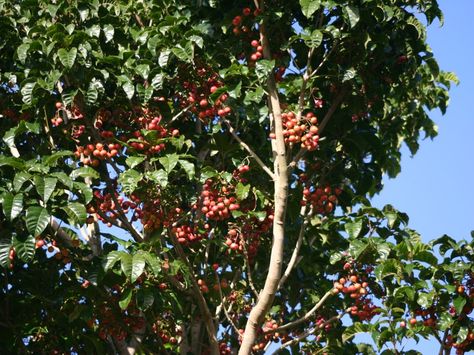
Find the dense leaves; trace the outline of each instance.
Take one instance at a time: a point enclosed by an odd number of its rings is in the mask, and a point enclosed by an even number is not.
[[[408,217],[390,205],[381,210],[371,207],[368,199],[382,189],[382,175],[396,176],[400,172],[401,144],[416,153],[420,139],[437,135],[437,128],[429,116],[430,109],[446,110],[450,85],[457,82],[456,75],[441,71],[427,43],[422,15],[428,24],[443,17],[435,1],[335,0],[263,1],[72,1],[64,2],[0,0],[2,39],[0,46],[0,347],[4,353],[214,353],[229,354],[239,347],[247,319],[267,278],[272,241],[278,169],[274,169],[277,142],[284,142],[289,184],[284,225],[283,277],[252,348],[258,354],[268,348],[281,353],[417,353],[401,346],[406,338],[434,337],[447,352],[454,346],[460,354],[474,347],[471,314],[474,304],[473,243],[444,236],[427,244],[408,225]],[[354,343],[358,333],[371,333],[374,345]],[[275,128],[278,116],[282,123],[281,136]]]

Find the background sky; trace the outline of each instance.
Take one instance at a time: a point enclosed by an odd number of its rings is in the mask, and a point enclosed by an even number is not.
[[[474,0],[438,0],[446,20],[442,28],[437,21],[428,28],[428,41],[442,70],[455,72],[460,80],[460,85],[452,87],[450,104],[444,117],[438,110],[431,113],[439,128],[439,135],[433,141],[427,140],[421,142],[419,151],[413,158],[406,148],[402,159],[402,171],[398,177],[390,180],[386,179],[383,191],[373,199],[373,204],[379,208],[389,203],[396,208],[408,214],[410,218],[409,226],[419,232],[425,242],[446,234],[458,240],[471,238],[470,233],[474,228],[474,188],[473,184],[474,170],[474,108],[474,72],[472,68],[474,64],[474,32],[472,27],[474,8]],[[426,355],[438,354],[439,344],[434,341],[423,341],[418,344],[411,343],[411,348],[419,351]]]

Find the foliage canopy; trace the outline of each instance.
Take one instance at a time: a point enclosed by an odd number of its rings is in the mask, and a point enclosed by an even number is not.
[[[404,338],[434,337],[446,355],[453,346],[461,354],[474,347],[471,316],[474,291],[472,243],[444,236],[427,244],[408,225],[408,217],[390,205],[381,210],[370,206],[369,198],[381,190],[383,174],[394,177],[400,172],[401,145],[405,143],[414,155],[422,138],[435,138],[438,129],[428,115],[431,109],[447,110],[449,85],[457,80],[454,74],[441,71],[426,41],[425,24],[443,17],[435,0],[415,0],[185,1],[88,1],[0,0],[0,136],[0,349],[5,353],[187,353],[198,354],[263,353],[275,340],[274,352],[298,354],[384,353],[413,354],[418,352],[402,348]],[[375,345],[359,344],[353,340],[357,333],[371,333]]]

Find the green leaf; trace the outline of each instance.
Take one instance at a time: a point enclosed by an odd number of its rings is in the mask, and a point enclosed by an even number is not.
[[[87,178],[91,178],[95,179],[99,178],[99,175],[97,171],[90,167],[88,167],[84,166],[73,171],[70,175],[71,179],[75,180],[79,177]]]
[[[63,65],[65,67],[68,69],[71,69],[75,62],[77,54],[77,48],[73,47],[69,51],[64,48],[59,49],[58,52],[58,56],[60,61]]]
[[[137,171],[132,169],[131,169],[124,171],[120,176],[118,180],[121,185],[122,183],[122,186],[125,192],[129,192],[130,193],[134,191],[138,186],[138,183],[143,179],[143,175]]]
[[[18,158],[5,156],[0,155],[0,167],[6,165],[16,169],[20,170],[25,168],[25,164],[24,161]]]
[[[130,303],[132,296],[132,289],[130,288],[125,288],[127,289],[123,290],[120,301],[119,300],[119,305],[122,310],[125,310],[128,306]]]
[[[107,271],[111,269],[116,263],[116,262],[120,260],[122,255],[125,252],[121,251],[113,251],[108,254],[107,254],[105,259],[103,263],[103,267],[105,271]]]
[[[15,176],[14,180],[13,181],[13,187],[15,191],[19,191],[22,188],[23,184],[31,178],[31,174],[30,174],[26,172],[18,172]]]
[[[419,293],[418,296],[417,303],[421,306],[425,308],[427,308],[431,306],[433,302],[433,294],[423,293]]]
[[[132,169],[143,162],[146,158],[142,156],[129,156],[131,157],[127,157],[126,162],[127,165]]]
[[[36,83],[34,82],[26,83],[21,89],[20,91],[22,95],[22,99],[25,104],[30,104],[32,103],[33,95],[33,91],[36,85]]]
[[[137,306],[140,310],[145,311],[154,304],[154,296],[152,290],[151,290],[147,288],[140,288],[137,292],[136,296],[136,300]]]
[[[241,200],[245,200],[248,196],[250,191],[250,184],[244,185],[240,182],[236,185],[236,189],[235,190],[237,199]]]
[[[152,271],[155,276],[157,277],[161,275],[161,260],[155,255],[150,253],[146,253],[144,254],[147,265],[148,264]]]
[[[127,253],[122,253],[121,256],[120,261],[121,259],[121,269],[124,274],[127,278],[131,278],[132,274],[133,260],[131,255]]]
[[[262,59],[262,60],[257,61],[255,66],[256,70],[256,74],[259,80],[266,80],[271,72],[272,72],[275,66],[275,62],[274,60],[270,60]]]
[[[173,153],[165,156],[158,159],[159,161],[163,166],[165,170],[168,174],[172,171],[177,164],[179,160],[179,156],[178,155]]]
[[[159,66],[163,68],[167,66],[170,54],[171,54],[171,50],[167,49],[162,51],[161,51],[159,56],[158,61]]]
[[[371,325],[369,324],[356,323],[351,326],[345,329],[344,333],[342,335],[342,342],[345,343],[356,335],[362,333],[366,333],[371,331]]]
[[[4,214],[9,220],[13,220],[22,212],[23,208],[23,194],[19,193],[15,195],[14,195],[10,193],[5,193],[3,196],[3,208]]]
[[[352,5],[348,5],[344,8],[344,12],[346,17],[349,21],[350,27],[352,28],[356,26],[360,19],[359,10],[358,8]]]
[[[455,308],[457,314],[461,314],[465,305],[466,305],[466,298],[465,298],[462,296],[458,296],[453,300],[453,304]]]
[[[34,179],[35,186],[36,190],[41,197],[44,202],[46,203],[49,199],[54,191],[58,180],[57,179],[52,177],[48,177],[44,178],[40,176],[35,176]]]
[[[130,81],[126,81],[122,83],[122,87],[128,99],[131,100],[133,97],[135,92],[135,88],[132,82]]]
[[[321,0],[300,0],[300,4],[303,14],[306,18],[310,18],[319,8],[321,5]]]
[[[447,312],[441,312],[440,316],[439,317],[438,324],[439,328],[441,331],[445,331],[446,329],[450,329],[454,322],[454,320],[451,315]]]
[[[7,268],[9,267],[10,263],[9,255],[12,244],[11,240],[5,239],[0,239],[0,266]]]
[[[32,206],[27,209],[26,214],[26,225],[29,232],[35,237],[41,234],[44,230],[48,224],[50,219],[50,216],[48,212],[45,208],[38,206]]]
[[[113,39],[115,30],[114,31],[114,26],[108,24],[103,27],[103,32],[106,39],[106,43],[111,41]]]
[[[340,261],[342,258],[342,254],[339,252],[335,253],[330,256],[330,264],[333,265]]]
[[[31,45],[31,43],[22,43],[17,49],[17,54],[18,58],[22,64],[24,64],[26,60],[28,53],[28,51]]]
[[[70,224],[73,224],[77,226],[80,226],[84,224],[87,217],[86,207],[82,204],[77,202],[72,202],[67,204],[67,206],[62,208],[66,213],[68,215]]]
[[[135,72],[139,75],[144,79],[147,80],[150,73],[150,66],[147,64],[140,64],[135,67]]]
[[[152,87],[156,90],[158,90],[162,89],[163,86],[164,76],[162,73],[157,73],[153,78],[151,82]]]
[[[67,157],[73,156],[73,152],[68,150],[62,150],[57,152],[56,152],[49,156],[44,156],[43,159],[44,163],[49,166],[53,167],[57,166],[58,161],[62,158]]]
[[[28,262],[33,259],[35,250],[35,239],[33,236],[29,235],[25,238],[19,238],[18,236],[14,236],[13,241],[13,246],[15,250],[16,254],[22,261],[27,262]]]
[[[92,190],[90,186],[84,183],[78,182],[74,182],[73,185],[75,190],[77,190],[82,194],[84,198],[84,202],[86,205],[92,200],[93,196]]]
[[[189,179],[191,180],[194,178],[195,174],[195,165],[192,163],[186,160],[179,160],[179,163],[181,166],[185,171]]]
[[[69,175],[67,175],[63,172],[55,172],[50,174],[50,175],[56,177],[62,185],[66,186],[68,189],[72,189],[73,187],[74,182],[72,180]],[[77,184],[81,184],[83,183],[79,183]]]
[[[191,62],[191,61],[193,57],[192,51],[190,51],[188,46],[185,47],[187,48],[183,48],[183,47],[178,45],[178,46],[172,48],[171,50],[174,55],[179,59],[185,62]]]
[[[168,174],[162,169],[159,170],[150,172],[147,173],[147,178],[155,182],[160,185],[160,186],[165,187],[168,185]]]
[[[358,219],[353,222],[349,222],[344,225],[345,230],[348,234],[350,238],[357,238],[362,230],[363,222],[361,219]]]
[[[458,343],[461,343],[465,341],[469,333],[470,332],[468,327],[460,327],[459,331],[457,333],[457,337],[456,339]]]
[[[137,252],[137,253],[133,255],[132,264],[131,278],[131,282],[134,283],[143,272],[144,271],[146,262],[144,254],[141,252]]]

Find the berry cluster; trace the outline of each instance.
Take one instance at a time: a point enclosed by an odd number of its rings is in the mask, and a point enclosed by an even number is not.
[[[322,187],[307,187],[303,189],[303,197],[302,204],[305,205],[309,203],[313,208],[315,213],[323,214],[327,214],[331,213],[334,209],[338,201],[338,197],[342,191],[340,188],[336,188],[332,189],[330,186]]]
[[[203,189],[197,204],[193,205],[193,208],[197,209],[199,208],[200,212],[205,215],[206,218],[210,220],[221,221],[229,218],[231,212],[240,209],[240,206],[235,195],[235,185],[224,181],[216,181],[212,179],[208,179],[203,186]]]
[[[262,235],[266,233],[271,229],[273,222],[273,211],[267,209],[265,218],[262,220],[252,217],[238,218],[237,223],[241,228],[234,227],[229,229],[226,238],[225,243],[231,251],[236,251],[243,254],[246,250],[250,263],[253,260],[257,253],[260,243]]]
[[[93,167],[98,167],[100,163],[100,160],[110,159],[118,155],[121,145],[117,143],[110,143],[106,145],[99,143],[94,144],[89,144],[83,147],[79,146],[73,154],[85,165],[90,165]]]
[[[283,129],[284,140],[290,147],[296,144],[300,144],[302,148],[312,151],[316,150],[318,148],[319,136],[318,134],[319,130],[316,124],[317,124],[318,120],[312,112],[307,113],[305,117],[299,120],[293,111],[287,113],[283,113],[282,116],[284,131]],[[274,133],[270,133],[270,138],[275,139],[276,137]]]
[[[196,70],[197,77],[186,80],[182,83],[182,88],[181,93],[177,95],[177,99],[181,107],[183,108],[191,106],[190,111],[196,115],[201,121],[205,122],[209,119],[213,119],[216,115],[222,117],[229,115],[232,111],[231,107],[225,104],[229,96],[227,93],[222,93],[214,102],[212,106],[208,98],[217,91],[223,84],[219,79],[218,74],[205,67],[202,67]],[[189,78],[189,72],[187,71],[186,75],[182,75]]]
[[[172,228],[172,233],[174,233],[177,238],[179,243],[181,244],[185,244],[185,245],[192,242],[198,241],[207,236],[207,233],[200,233],[197,227],[196,226],[184,225],[179,225],[181,226],[176,226]]]

